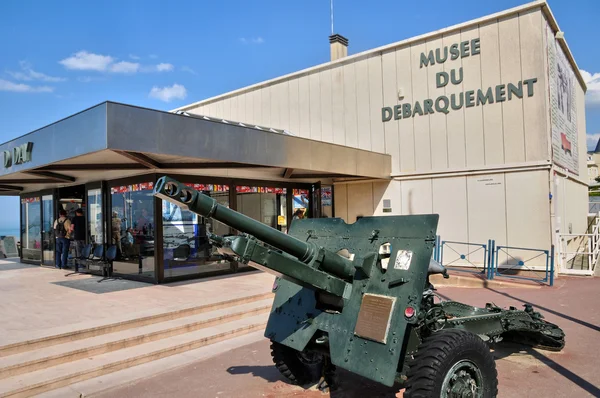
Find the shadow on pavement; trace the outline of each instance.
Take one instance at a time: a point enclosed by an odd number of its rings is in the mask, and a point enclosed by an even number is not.
[[[373,398],[391,398],[395,397],[402,387],[401,386],[387,387],[342,369],[338,368],[336,371],[337,389],[329,392],[330,398],[362,398],[366,397]],[[232,375],[250,374],[255,377],[259,377],[270,383],[280,382],[289,384],[274,366],[233,366],[227,369],[227,372]],[[305,385],[297,388],[312,392],[319,395],[322,395],[315,387],[316,383]],[[324,392],[322,396],[328,396]]]
[[[600,332],[600,327],[579,319],[573,317],[559,312],[551,309],[531,302],[511,295],[507,293],[499,291],[489,287],[485,287],[486,289],[498,294],[518,301],[524,303],[528,303],[536,308],[553,314],[564,319],[568,320],[586,327],[598,332]]]

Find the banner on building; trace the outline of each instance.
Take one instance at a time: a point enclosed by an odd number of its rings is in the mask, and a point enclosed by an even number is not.
[[[579,175],[578,138],[575,85],[577,82],[572,67],[556,39],[551,27],[547,25],[548,58],[550,97],[550,107],[553,160],[555,164],[568,170],[576,175]]]

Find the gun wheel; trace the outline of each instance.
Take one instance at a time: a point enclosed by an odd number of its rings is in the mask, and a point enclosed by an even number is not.
[[[475,334],[463,330],[450,329],[437,332],[426,338],[419,347],[414,357],[410,360],[404,397],[409,398],[441,397],[446,398],[468,397],[473,398],[492,398],[497,396],[497,373],[495,363],[488,346]]]
[[[271,341],[271,353],[274,364],[279,371],[291,384],[302,385],[318,381],[321,374],[323,363],[323,356],[317,353],[300,352],[284,345]]]

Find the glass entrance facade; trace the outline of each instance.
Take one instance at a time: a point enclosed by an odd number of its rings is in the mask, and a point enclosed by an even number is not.
[[[74,212],[75,208],[84,207],[86,220],[86,243],[95,247],[102,246],[106,257],[114,246],[115,258],[107,258],[112,264],[112,274],[125,278],[159,283],[225,273],[232,273],[245,268],[230,258],[223,257],[210,242],[207,236],[211,233],[228,236],[239,232],[219,222],[199,216],[178,206],[154,197],[153,190],[157,175],[152,174],[120,180],[90,183],[86,186],[81,185],[64,194],[72,194],[68,199],[61,199],[61,190],[21,197],[21,224],[22,260],[34,263],[54,264],[55,250],[53,224],[58,207]],[[286,233],[294,216],[294,210],[301,210],[302,215],[309,216],[311,185],[302,184],[187,176],[172,176],[190,187],[215,199],[221,204]],[[85,267],[80,267],[79,272],[92,272]],[[75,200],[73,195],[76,190],[79,199]]]

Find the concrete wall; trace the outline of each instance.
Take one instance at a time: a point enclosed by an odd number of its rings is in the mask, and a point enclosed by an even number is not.
[[[468,27],[454,32],[434,36],[383,52],[376,52],[346,64],[327,65],[314,71],[198,106],[186,112],[229,119],[288,130],[298,136],[392,154],[392,174],[496,165],[549,160],[547,93],[544,34],[546,25],[541,9],[537,8]],[[516,83],[530,78],[537,78],[532,98],[525,94],[523,98],[451,111],[446,115],[439,113],[386,122],[382,121],[382,107],[436,98],[441,95],[448,96],[470,90],[486,89],[501,84]],[[419,67],[421,53],[478,38],[482,53],[425,67]],[[436,88],[436,72],[454,70],[458,73],[460,67],[463,71],[464,80],[459,84]],[[398,92],[404,90],[404,98],[399,101]]]
[[[552,243],[551,235],[549,190],[550,180],[549,172],[545,170],[538,171],[510,172],[462,176],[447,178],[436,178],[383,182],[336,184],[334,193],[335,209],[335,216],[343,218],[347,222],[354,222],[357,216],[384,215],[382,207],[383,199],[390,199],[393,214],[427,214],[436,213],[440,215],[438,234],[445,240],[486,244],[488,239],[495,239],[497,245],[522,247],[549,250]],[[572,220],[575,228],[584,228],[585,216],[579,210],[568,207],[569,211],[568,219]],[[537,254],[518,250],[509,250],[509,254],[516,258],[527,259]],[[469,259],[473,262],[483,262],[483,254],[478,252]],[[545,259],[539,258],[534,261],[533,265],[545,265]],[[507,260],[506,256],[500,256],[501,264]]]

